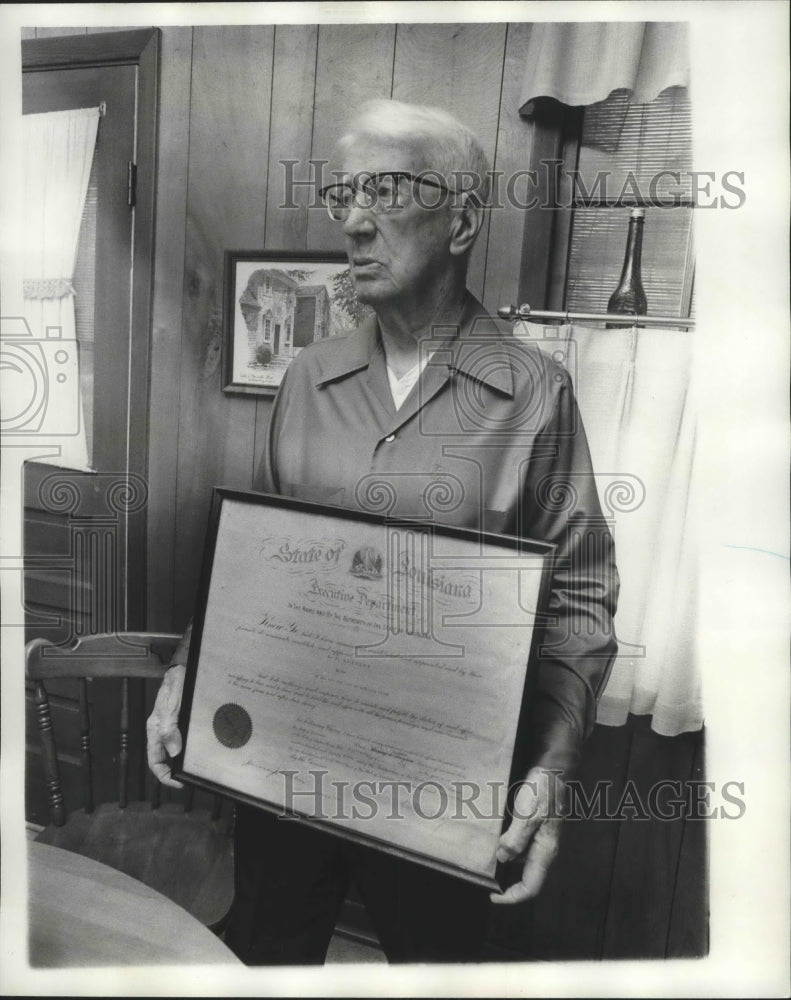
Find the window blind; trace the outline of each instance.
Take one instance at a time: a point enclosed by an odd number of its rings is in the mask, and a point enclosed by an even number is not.
[[[689,315],[692,283],[692,180],[689,174],[692,168],[691,108],[685,88],[670,88],[649,104],[631,105],[625,92],[614,92],[608,99],[585,109],[574,187],[578,207],[573,209],[564,308],[574,311],[606,312],[607,301],[619,282],[628,231],[629,207],[608,207],[615,200],[652,202],[658,198],[682,203],[674,207],[647,207],[644,230],[642,264],[643,281],[650,315]],[[675,171],[680,177],[660,176],[663,171]]]

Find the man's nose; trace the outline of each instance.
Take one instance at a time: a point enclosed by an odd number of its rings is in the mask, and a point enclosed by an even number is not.
[[[347,217],[343,223],[343,229],[345,234],[350,237],[362,235],[372,235],[375,231],[376,227],[373,219],[371,209],[360,206],[355,199],[352,204]]]

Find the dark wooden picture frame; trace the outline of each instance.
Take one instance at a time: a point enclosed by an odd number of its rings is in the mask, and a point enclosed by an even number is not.
[[[306,822],[335,835],[397,855],[462,878],[495,891],[504,887],[506,874],[499,863],[493,875],[465,869],[450,861],[430,856],[378,835],[373,836],[326,819],[302,814],[295,809],[220,780],[190,771],[186,763],[190,750],[191,721],[195,713],[196,684],[200,668],[207,612],[214,593],[214,600],[226,589],[222,578],[216,586],[212,580],[217,568],[223,506],[226,501],[261,507],[262,526],[269,532],[267,512],[279,508],[292,514],[295,524],[304,522],[304,531],[317,537],[310,518],[329,518],[364,528],[373,526],[441,536],[469,543],[470,553],[481,552],[481,545],[496,546],[507,562],[511,556],[534,556],[542,559],[528,655],[515,680],[522,696],[514,703],[516,724],[513,729],[513,744],[506,778],[510,790],[523,776],[522,751],[526,742],[526,721],[535,673],[535,665],[542,638],[545,609],[547,605],[555,546],[549,543],[425,522],[394,519],[383,515],[277,496],[215,487],[213,495],[179,721],[183,739],[182,751],[174,761],[174,777],[208,791],[221,794],[281,815],[288,814],[295,822]],[[214,716],[214,733],[218,740],[218,716],[225,709],[231,708],[243,715],[234,701],[220,707]],[[224,746],[246,746],[253,729],[252,723],[245,739],[237,744],[225,742]],[[228,659],[223,660],[230,671],[233,658],[226,645]],[[501,833],[508,818],[503,816],[498,829]],[[211,684],[212,697],[223,698]],[[258,593],[253,581],[249,581],[251,588]],[[206,670],[217,669],[211,662]],[[248,537],[246,548],[252,548]],[[205,715],[205,704],[199,713]]]
[[[223,391],[227,393],[274,396],[290,363],[303,347],[317,340],[350,333],[359,323],[368,310],[357,302],[352,285],[347,256],[340,252],[226,250],[224,262],[224,306]]]

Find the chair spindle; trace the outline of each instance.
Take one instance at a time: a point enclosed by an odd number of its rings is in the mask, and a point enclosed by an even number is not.
[[[129,679],[124,677],[121,683],[120,747],[119,758],[119,808],[126,808],[128,801],[128,777],[129,755]]]
[[[83,803],[85,813],[92,813],[94,809],[93,790],[93,768],[91,740],[90,715],[88,693],[88,678],[81,678],[79,688],[80,745],[81,749],[81,768],[83,787]]]
[[[41,681],[35,681],[35,695],[36,711],[43,753],[43,762],[52,822],[54,826],[63,826],[65,822],[64,803],[61,786],[48,697],[45,687]]]

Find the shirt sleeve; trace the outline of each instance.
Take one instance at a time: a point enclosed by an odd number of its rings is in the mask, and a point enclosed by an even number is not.
[[[583,742],[593,730],[597,699],[606,682],[617,648],[612,619],[616,608],[619,583],[612,536],[601,509],[585,434],[568,375],[564,376],[552,417],[536,441],[533,461],[529,463],[521,506],[522,535],[553,543],[557,546],[551,580],[547,620],[539,639],[537,670],[531,705],[525,764],[556,769],[567,778],[577,767]]]

